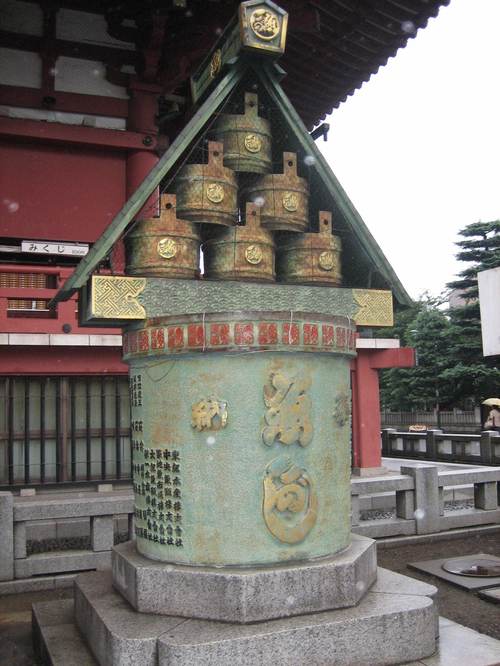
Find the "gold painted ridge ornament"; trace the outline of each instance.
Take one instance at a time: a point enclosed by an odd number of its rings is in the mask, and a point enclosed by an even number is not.
[[[357,325],[364,326],[393,326],[394,322],[392,292],[385,290],[359,289],[353,289],[352,292],[354,301],[359,308],[353,318]]]
[[[206,195],[209,200],[213,203],[219,203],[223,201],[224,197],[224,190],[222,186],[218,183],[211,183],[206,186]]]
[[[109,276],[91,276],[91,293],[89,319],[137,320],[146,318],[145,308],[138,302],[138,296],[143,292],[146,285],[146,278]]]
[[[252,153],[256,153],[260,152],[262,146],[262,142],[260,138],[255,134],[247,134],[244,140],[244,144],[247,151]]]
[[[157,247],[158,255],[166,259],[170,259],[176,256],[178,250],[178,246],[175,240],[171,238],[164,238],[158,241]]]
[[[219,400],[215,398],[203,399],[193,405],[191,410],[192,414],[191,423],[192,427],[199,432],[206,430],[217,431],[226,427],[228,418],[227,405],[227,401]]]

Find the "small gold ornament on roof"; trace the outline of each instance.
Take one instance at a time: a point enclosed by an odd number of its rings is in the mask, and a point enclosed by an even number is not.
[[[208,199],[213,203],[219,203],[223,201],[224,197],[224,190],[222,186],[218,183],[209,183],[206,188],[206,194]]]
[[[256,153],[260,151],[262,146],[262,142],[260,138],[255,134],[247,134],[244,140],[244,144],[247,151],[252,153]]]
[[[164,258],[169,259],[173,258],[177,254],[178,248],[177,244],[175,240],[171,238],[164,238],[159,240],[157,246],[157,250],[159,255]]]
[[[257,9],[250,15],[250,25],[252,30],[257,37],[265,41],[269,41],[273,39],[278,35],[280,28],[278,16],[270,10],[261,8],[262,9]]]
[[[254,244],[248,246],[245,252],[245,257],[247,262],[254,265],[257,265],[261,263],[263,258],[263,253],[261,249],[258,245],[252,245]]]
[[[319,255],[318,259],[318,263],[321,269],[327,271],[332,271],[335,265],[335,260],[334,255],[332,251],[324,251]]]
[[[294,212],[298,209],[299,201],[298,195],[294,192],[286,192],[283,196],[282,202],[285,209],[290,212]]]
[[[210,65],[210,76],[212,79],[216,77],[219,72],[221,68],[222,62],[222,54],[221,49],[217,49],[214,53],[211,60]]]

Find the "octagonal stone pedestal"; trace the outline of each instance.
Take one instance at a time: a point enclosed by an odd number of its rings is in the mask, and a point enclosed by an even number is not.
[[[155,562],[138,553],[133,541],[115,547],[113,553],[113,585],[130,603],[136,610],[142,612],[241,623],[247,623],[353,606],[358,603],[375,581],[377,567],[375,541],[353,534],[351,546],[333,557],[282,566],[242,568],[232,567],[219,568],[193,567]]]

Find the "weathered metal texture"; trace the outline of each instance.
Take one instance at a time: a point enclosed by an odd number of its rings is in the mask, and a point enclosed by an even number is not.
[[[277,244],[277,274],[280,281],[292,283],[340,286],[342,281],[341,270],[341,238],[332,234],[332,213],[320,210],[319,215],[319,233],[292,234],[288,233],[281,235]]]
[[[308,208],[309,190],[307,181],[297,175],[297,157],[295,153],[283,152],[283,173],[266,175],[259,178],[256,183],[244,189],[242,193],[245,200],[256,202],[261,206],[261,216],[262,226],[270,230],[304,232],[308,227]]]
[[[237,184],[234,172],[230,169],[223,166],[223,144],[218,142],[208,142],[208,164],[189,164],[183,167],[178,176],[175,183],[177,198],[177,212],[180,217],[197,223],[230,226],[236,224],[238,212],[237,205]]]
[[[126,237],[127,257],[127,263],[126,270],[127,274],[151,277],[186,278],[194,278],[199,270],[199,261],[200,237],[196,226],[190,221],[178,219],[176,213],[176,195],[166,194],[161,196],[160,211],[160,216],[143,220],[137,223],[132,233]]]
[[[206,241],[203,246],[205,276],[212,279],[231,280],[275,281],[275,273],[274,241],[272,233],[262,228],[260,222],[260,208],[255,204],[247,203],[246,208],[246,225],[240,225],[222,230],[216,237]]]
[[[217,141],[224,142],[224,164],[237,172],[268,173],[272,170],[271,149],[271,133],[269,121],[259,116],[258,111],[258,94],[245,92],[245,109],[244,114],[225,114],[221,115],[215,127],[214,135]]]
[[[321,315],[316,314],[316,329],[300,321],[298,325],[282,320],[275,329],[271,320],[277,313],[246,313],[246,321],[240,321],[241,313],[220,315],[226,321],[206,323],[201,316],[184,330],[184,323],[157,326],[163,334],[153,333],[152,325],[133,333],[144,351],[125,353],[130,366],[136,537],[138,551],[153,559],[180,564],[217,566],[286,563],[331,555],[350,545],[350,489],[349,366],[351,354],[338,351],[301,353],[303,341],[322,334]],[[180,354],[171,353],[184,336],[201,345],[198,355],[179,347]],[[345,419],[333,419],[333,405],[345,404]],[[261,353],[254,353],[249,340],[254,335],[260,335]],[[231,354],[223,344],[230,339],[237,349]],[[203,352],[205,325],[210,348]],[[354,328],[344,320],[343,330]],[[272,342],[280,335],[280,347]]]

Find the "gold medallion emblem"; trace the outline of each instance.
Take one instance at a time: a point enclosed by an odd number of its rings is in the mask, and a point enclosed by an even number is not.
[[[245,257],[247,262],[251,264],[256,265],[260,264],[263,258],[263,254],[261,248],[257,245],[252,244],[247,247],[245,251]]]
[[[298,195],[294,192],[286,192],[283,196],[282,202],[285,209],[290,212],[295,212],[298,208],[299,200]]]
[[[247,134],[244,140],[244,144],[247,151],[252,153],[256,153],[260,151],[262,146],[262,142],[260,138],[255,134]]]
[[[160,240],[157,245],[157,250],[159,255],[164,258],[169,259],[173,258],[177,254],[178,248],[177,244],[175,240],[167,237]]]
[[[222,60],[222,54],[221,49],[217,49],[214,53],[211,60],[210,67],[210,76],[212,79],[216,77],[219,72],[221,68]]]
[[[275,38],[278,34],[280,29],[278,16],[268,9],[257,9],[250,15],[250,27],[257,37],[265,41],[269,41]]]
[[[222,186],[218,183],[209,183],[206,188],[206,195],[209,200],[213,203],[220,203],[224,198],[224,190]]]
[[[318,262],[320,267],[326,271],[331,271],[335,265],[335,261],[333,252],[329,251],[323,251],[319,256]]]

